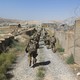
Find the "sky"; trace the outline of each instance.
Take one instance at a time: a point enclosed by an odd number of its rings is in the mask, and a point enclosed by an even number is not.
[[[80,15],[80,0],[0,0],[0,17],[5,18],[15,19],[26,20],[63,20],[71,17],[78,16]]]

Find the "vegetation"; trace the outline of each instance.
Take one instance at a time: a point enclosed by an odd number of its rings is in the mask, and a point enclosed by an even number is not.
[[[64,52],[64,49],[62,48],[58,48],[56,49],[60,52]]]
[[[20,43],[17,41],[13,41],[13,44],[12,44],[10,49],[8,49],[10,50],[5,53],[0,54],[0,80],[7,80],[6,74],[8,69],[9,67],[10,69],[10,67],[14,61],[15,61],[17,56],[16,57],[17,54],[15,53],[18,53],[22,51],[23,51],[24,47],[25,47],[24,44]]]
[[[5,75],[7,71],[8,67],[9,68],[16,58],[16,55],[12,53],[2,53],[0,56],[0,80],[7,80],[6,77],[6,75]]]
[[[45,68],[41,67],[38,69],[38,71],[37,76],[39,80],[42,80],[44,78],[45,74]]]
[[[11,45],[12,49],[13,47],[15,52],[18,52],[21,51],[19,52],[23,51],[26,45],[27,44],[21,43],[20,43],[17,41],[13,41],[13,44]]]
[[[66,63],[67,61],[67,64],[74,64],[74,58],[72,53],[67,59]]]

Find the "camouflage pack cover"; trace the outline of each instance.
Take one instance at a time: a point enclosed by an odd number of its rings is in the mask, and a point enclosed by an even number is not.
[[[28,52],[31,52],[36,51],[36,45],[34,44],[29,44],[28,49],[27,47]]]

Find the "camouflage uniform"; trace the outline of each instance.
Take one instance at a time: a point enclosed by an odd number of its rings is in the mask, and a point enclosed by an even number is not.
[[[44,38],[45,43],[46,45],[50,45],[50,36],[49,35],[45,35]]]
[[[29,54],[28,55],[30,63],[29,66],[31,66],[32,58],[33,56],[33,64],[36,63],[37,52],[36,43],[35,44],[34,40],[30,40],[30,41],[27,47],[27,50]]]
[[[50,40],[51,47],[54,52],[56,52],[55,46],[56,40],[56,39],[53,35]]]
[[[56,39],[53,35],[50,40],[51,48],[54,48],[55,47]]]

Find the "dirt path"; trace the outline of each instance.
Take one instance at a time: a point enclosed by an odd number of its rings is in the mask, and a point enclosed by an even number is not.
[[[25,53],[20,57],[19,58],[17,61],[17,63],[13,71],[12,70],[12,74],[15,76],[10,80],[77,80],[75,77],[75,76],[72,71],[67,64],[66,64],[60,59],[56,53],[53,53],[51,49],[47,49],[46,46],[43,45],[43,42],[40,42],[40,47],[38,51],[38,55],[39,54],[37,58],[38,59],[37,64],[34,65],[33,68],[29,67],[28,65],[27,54]],[[41,68],[41,72],[40,70]]]
[[[77,80],[75,77],[75,76],[69,66],[62,61],[58,56],[57,54],[53,53],[52,53],[51,49],[47,50],[45,46],[44,48],[45,52],[47,55],[45,55],[45,59],[48,60],[52,61],[51,62],[51,64],[47,66],[47,72],[45,78],[45,80]],[[49,79],[49,77],[50,77],[50,78]]]
[[[34,79],[36,75],[36,68],[34,69],[29,67],[28,65],[27,54],[25,52],[22,57],[20,55],[20,57],[17,61],[17,63],[13,71],[12,70],[12,74],[15,76],[10,80],[34,80]]]

